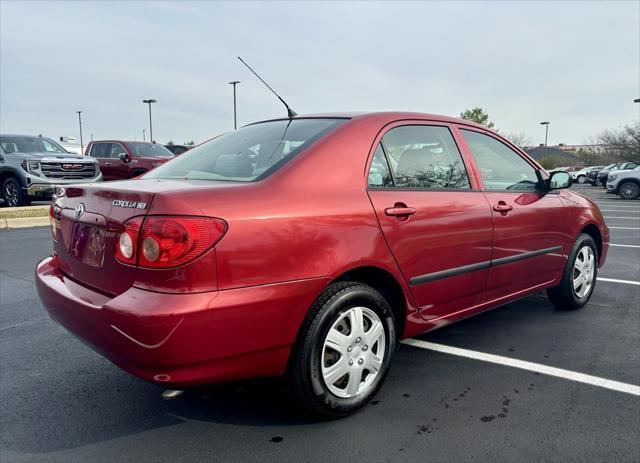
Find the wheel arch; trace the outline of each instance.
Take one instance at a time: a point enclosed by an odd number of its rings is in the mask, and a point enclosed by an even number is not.
[[[598,253],[598,258],[602,257],[602,246],[603,242],[601,233],[598,227],[595,224],[591,223],[583,227],[580,233],[584,233],[588,235],[593,239],[596,244],[597,249]]]
[[[25,187],[25,183],[24,181],[19,174],[12,169],[10,168],[6,168],[8,169],[4,169],[0,170],[0,186],[3,185],[7,178],[14,178],[18,183],[21,187]]]
[[[408,309],[407,300],[407,296],[400,282],[388,271],[379,267],[371,266],[361,266],[346,271],[334,279],[331,283],[343,281],[354,281],[366,284],[380,292],[390,305],[394,316],[395,327],[399,339],[403,337]]]

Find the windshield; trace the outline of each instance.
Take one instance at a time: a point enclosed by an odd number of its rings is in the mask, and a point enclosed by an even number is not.
[[[175,156],[167,148],[162,145],[152,143],[136,142],[128,142],[127,145],[134,155],[140,157],[149,157],[168,158],[172,158]]]
[[[59,145],[50,139],[44,137],[26,136],[2,136],[0,139],[0,144],[6,154],[17,153],[67,153],[67,151]]]
[[[345,121],[340,119],[294,119],[271,121],[247,126],[214,139],[182,154],[175,160],[159,167],[147,174],[144,178],[171,178],[211,180],[224,180],[248,182],[265,176],[275,170],[314,141]]]

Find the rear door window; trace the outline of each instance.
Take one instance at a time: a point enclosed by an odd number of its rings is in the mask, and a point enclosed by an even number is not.
[[[110,149],[111,143],[93,143],[90,154],[91,157],[102,158],[110,158]]]
[[[381,144],[379,143],[373,157],[368,176],[368,186],[374,188],[386,188],[393,187],[394,183],[386,157]]]
[[[447,127],[439,126],[415,125],[395,127],[384,135],[382,142],[392,173],[396,188],[415,189],[471,189],[466,169],[459,151],[451,133]]]

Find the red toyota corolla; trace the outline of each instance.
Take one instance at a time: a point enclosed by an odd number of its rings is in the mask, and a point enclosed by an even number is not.
[[[287,375],[296,398],[309,410],[325,416],[344,416],[365,405],[382,385],[398,340],[434,329],[544,289],[556,306],[575,310],[588,302],[608,249],[609,233],[597,205],[566,188],[572,183],[566,171],[550,175],[518,148],[485,127],[457,119],[423,113],[383,113],[304,116],[256,123],[205,143],[136,180],[69,187],[58,195],[50,213],[55,252],[37,265],[36,278],[40,298],[52,317],[114,363],[134,375],[173,388],[253,377]]]

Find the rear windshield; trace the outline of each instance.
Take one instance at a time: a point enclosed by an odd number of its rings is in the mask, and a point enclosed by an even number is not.
[[[163,165],[148,173],[144,178],[223,180],[249,182],[265,176],[274,171],[313,142],[344,122],[344,119],[294,119],[265,122],[247,126],[214,139],[186,152],[172,162]]]
[[[136,155],[134,156],[149,157],[172,158],[175,156],[167,148],[162,145],[155,144],[151,143],[142,143],[128,142],[127,145],[131,151]]]

